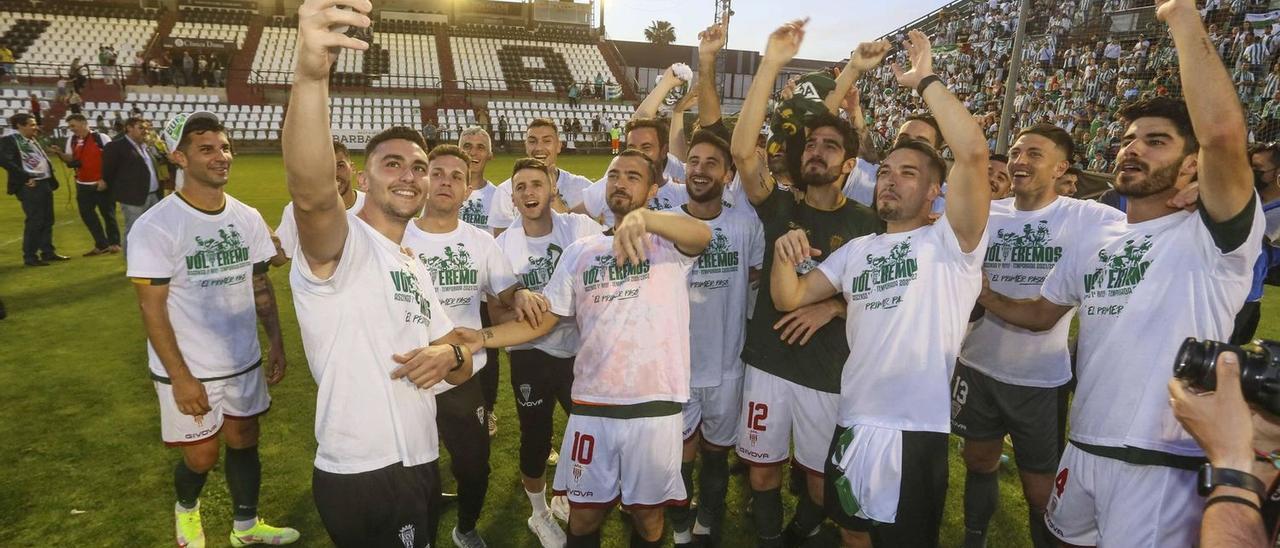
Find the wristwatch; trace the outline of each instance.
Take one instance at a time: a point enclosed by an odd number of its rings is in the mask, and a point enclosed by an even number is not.
[[[1258,495],[1260,500],[1266,500],[1266,487],[1261,480],[1249,473],[1227,468],[1216,468],[1206,462],[1199,469],[1197,480],[1197,491],[1202,496],[1208,496],[1216,486],[1226,486],[1246,489],[1252,491]]]

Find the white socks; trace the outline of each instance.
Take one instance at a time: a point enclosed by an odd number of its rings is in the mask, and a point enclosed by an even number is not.
[[[246,531],[252,528],[256,525],[257,521],[257,517],[256,516],[247,520],[234,520],[234,530],[238,532]]]
[[[526,489],[526,494],[529,498],[534,515],[550,512],[545,498],[545,487],[543,489],[537,492],[533,492]]]

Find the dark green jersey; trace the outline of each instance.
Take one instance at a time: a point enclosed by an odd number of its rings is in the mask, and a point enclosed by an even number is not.
[[[798,199],[799,194],[775,188],[766,200],[757,206],[756,210],[764,226],[766,246],[759,292],[752,319],[748,323],[746,341],[741,357],[748,365],[803,386],[830,393],[839,393],[842,368],[849,354],[844,319],[837,317],[817,331],[805,345],[788,344],[780,339],[780,331],[773,330],[773,326],[784,314],[775,310],[769,289],[775,241],[788,231],[798,228],[805,229],[811,246],[822,251],[821,255],[799,266],[797,270],[801,273],[807,272],[845,243],[858,237],[883,231],[883,224],[872,209],[848,199],[840,208],[830,211],[817,210]]]

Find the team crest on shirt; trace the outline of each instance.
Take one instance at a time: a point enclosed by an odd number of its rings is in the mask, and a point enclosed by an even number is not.
[[[1127,239],[1122,249],[1115,253],[1110,253],[1105,249],[1099,251],[1098,258],[1100,263],[1094,272],[1085,275],[1084,280],[1086,298],[1099,298],[1130,294],[1137,285],[1141,283],[1151,262],[1145,259],[1145,254],[1152,248],[1151,235],[1145,235],[1140,243]]]
[[[755,430],[751,430],[748,435],[750,443],[753,447],[757,445],[758,439],[758,434]]]
[[[673,209],[673,204],[668,198],[656,196],[648,203],[648,209],[658,211],[663,211]]]
[[[1050,270],[1062,256],[1062,247],[1049,245],[1052,237],[1047,220],[1041,220],[1034,229],[1031,223],[1025,223],[1021,233],[999,229],[988,248],[984,261],[989,266],[1001,266]],[[1038,284],[1043,282],[1043,276],[1035,280],[1026,280],[1026,282]],[[1003,280],[1007,281],[1021,281],[1019,280]]]
[[[739,253],[732,249],[730,240],[721,227],[716,227],[713,231],[713,235],[708,246],[698,258],[695,267],[699,273],[707,274],[712,273],[732,272],[738,270],[739,264]]]
[[[474,226],[483,227],[487,227],[488,216],[482,203],[478,200],[469,200],[463,204],[459,212],[459,219]]]
[[[534,291],[541,290],[549,280],[563,252],[561,247],[553,243],[548,245],[545,256],[539,257],[529,256],[528,261],[530,270],[520,275],[524,286]]]
[[[411,524],[410,525],[406,525],[400,528],[398,534],[402,543],[405,548],[414,548],[415,526]]]
[[[867,268],[852,281],[850,289],[851,301],[867,300],[871,293],[909,284],[916,278],[918,267],[917,259],[912,256],[910,236],[892,247],[888,254],[879,256],[871,254],[866,255]],[[901,296],[892,296],[884,300],[865,303],[866,309],[888,308],[896,308],[901,302]]]
[[[584,466],[580,464],[575,463],[572,470],[572,474],[575,483],[579,483],[580,479],[584,472]]]
[[[476,415],[479,422],[482,426],[486,424],[485,417],[486,414],[483,406],[481,406],[476,408]]]
[[[230,270],[240,269],[250,262],[249,248],[234,224],[229,224],[217,230],[217,235],[206,238],[201,236],[195,236],[196,251],[184,258],[189,277],[199,277],[218,274]],[[200,280],[200,287],[227,286],[243,283],[248,277],[245,271],[222,278]]]
[[[479,289],[478,282],[478,273],[471,255],[462,242],[452,246],[445,246],[442,256],[430,256],[420,253],[417,258],[427,267],[434,284],[440,294],[441,304],[445,306],[462,306],[469,305],[474,297],[474,292]],[[445,297],[444,295],[453,292],[468,293],[467,297]]]
[[[585,288],[589,290],[610,284],[618,284],[632,280],[647,279],[651,264],[650,260],[646,260],[638,265],[632,264],[618,264],[615,255],[597,255],[594,259],[596,264],[585,270],[582,275]],[[629,297],[637,296],[633,294]]]

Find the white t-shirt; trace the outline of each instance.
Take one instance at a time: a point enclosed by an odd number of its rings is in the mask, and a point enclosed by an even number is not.
[[[1014,206],[1014,197],[992,201],[987,231],[991,236],[985,252],[984,270],[993,291],[1012,298],[1025,299],[1039,297],[1041,285],[1069,244],[1081,238],[1081,232],[1094,231],[1104,225],[1124,221],[1125,215],[1120,211],[1095,201],[1061,197],[1036,211],[1019,211]],[[1051,330],[1036,333],[1009,324],[988,312],[972,326],[961,350],[960,362],[1000,382],[1021,386],[1048,388],[1064,385],[1071,379],[1070,358],[1067,343],[1072,314],[1064,315]]]
[[[519,219],[519,215],[515,208],[512,198],[512,187],[511,180],[507,179],[497,187],[489,205],[488,222],[490,228],[508,228]],[[583,202],[583,191],[592,184],[589,179],[569,172],[560,168],[556,184],[557,194],[571,210]]]
[[[284,207],[279,225],[276,230],[276,235],[279,239],[284,255],[288,258],[293,258],[299,241],[295,215],[293,213],[293,205],[292,200]],[[354,189],[355,197],[353,204],[347,211],[351,215],[357,214],[362,210],[366,197],[365,193]]]
[[[515,272],[526,287],[534,291],[543,291],[565,250],[575,241],[587,237],[601,234],[604,228],[586,215],[576,214],[562,214],[551,211],[553,225],[552,232],[544,236],[528,237],[522,224],[503,232],[497,239],[497,243]],[[535,348],[553,356],[566,358],[577,354],[579,344],[577,327],[574,321],[566,319],[557,324],[550,333],[532,342],[510,347],[513,351]]]
[[[128,235],[127,256],[127,275],[132,278],[169,278],[167,309],[180,352],[192,375],[200,379],[224,377],[243,371],[261,360],[252,275],[255,264],[267,261],[275,254],[268,227],[258,211],[227,195],[222,212],[208,213],[198,210],[173,193],[138,218]],[[148,339],[149,368],[154,375],[168,377],[162,363]]]
[[[489,181],[485,181],[485,186],[479,189],[472,190],[468,197],[463,203],[459,211],[459,219],[492,234],[492,230],[488,223],[489,215],[489,205],[497,187]]]
[[[846,243],[816,268],[842,293],[848,304],[846,326],[850,352],[842,373],[838,423],[843,426],[866,425],[908,431],[950,432],[950,381],[970,313],[981,289],[981,272],[986,234],[972,252],[964,254],[945,214],[936,223],[904,233],[867,235]]]
[[[668,180],[683,184],[685,182],[686,172],[684,165],[674,154],[668,153],[666,165],[663,172],[664,177]]]
[[[1187,456],[1198,456],[1204,453],[1175,419],[1169,406],[1167,387],[1177,350],[1186,337],[1225,341],[1233,331],[1235,317],[1251,287],[1252,269],[1260,251],[1265,218],[1257,205],[1250,233],[1244,244],[1229,253],[1221,253],[1199,213],[1181,211],[1137,224],[1117,223],[1083,231],[1065,252],[1040,289],[1045,299],[1062,306],[1078,306],[1077,390],[1072,404],[1070,439],[1088,444],[1116,447],[1129,446]]]
[[[749,270],[762,267],[765,243],[762,223],[756,218],[738,210],[725,209],[716,218],[706,221],[712,230],[712,238],[708,247],[697,259],[689,275],[690,330],[691,334],[691,387],[698,388],[719,386],[723,380],[742,376],[743,364],[740,356],[745,339],[745,330],[750,289]],[[677,212],[691,216],[686,208],[682,207]]]
[[[456,229],[448,233],[428,233],[411,221],[406,228],[402,243],[427,269],[436,294],[446,313],[455,326],[478,329],[482,327],[480,313],[483,295],[496,295],[517,283],[510,265],[489,232],[460,221]],[[487,352],[481,351],[473,354],[473,372],[477,372],[487,364]]]
[[[579,239],[566,249],[544,291],[552,312],[562,317],[576,316],[581,345],[575,361],[572,399],[576,402],[600,405],[625,405],[656,401],[686,402],[689,393],[690,354],[688,329],[674,327],[689,325],[689,307],[687,277],[696,258],[682,253],[668,240],[649,234],[645,262],[638,266],[618,264],[615,259],[612,232]]]
[[[607,175],[586,188],[583,194],[583,205],[589,215],[594,218],[603,219],[606,226],[613,226],[617,223],[613,212],[608,208],[606,195],[607,187]],[[654,197],[647,205],[648,209],[656,211],[674,211],[688,202],[688,195],[685,185],[666,178],[663,185],[659,186]]]
[[[875,189],[879,164],[870,163],[858,157],[855,166],[847,177],[843,189],[843,194],[848,198],[868,207],[875,208]],[[942,194],[932,203],[932,212],[941,214],[945,212],[945,194],[947,186],[945,181],[942,185]]]
[[[385,237],[356,216],[349,214],[347,236],[338,266],[328,280],[314,276],[304,254],[298,254],[293,263],[290,278],[298,322],[309,367],[318,386],[315,433],[318,444],[314,467],[331,473],[352,474],[376,470],[398,462],[410,467],[434,461],[438,456],[435,394],[453,387],[444,381],[424,391],[405,378],[392,380],[389,374],[400,366],[392,357],[427,345],[447,335],[454,327],[438,300],[426,269],[401,246]]]

